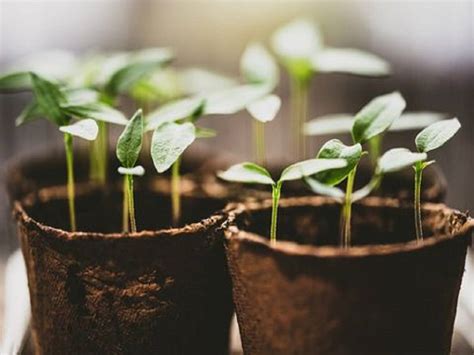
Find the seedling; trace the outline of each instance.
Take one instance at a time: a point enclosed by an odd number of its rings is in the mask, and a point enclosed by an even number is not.
[[[342,73],[366,76],[384,76],[390,73],[390,66],[386,61],[372,54],[351,48],[333,48],[324,46],[321,34],[316,24],[306,19],[297,19],[285,25],[277,30],[271,38],[273,50],[287,71],[291,81],[291,92],[292,112],[291,116],[293,124],[295,151],[298,156],[305,156],[305,136],[301,134],[304,123],[307,117],[308,105],[308,92],[310,83],[313,76],[318,73]]]
[[[353,121],[352,130],[353,146],[345,146],[341,141],[334,139],[324,144],[318,153],[317,158],[324,159],[347,159],[347,166],[343,169],[325,172],[306,179],[311,188],[316,192],[340,198],[343,195],[343,204],[341,214],[341,222],[340,235],[341,244],[345,247],[349,247],[351,242],[351,216],[353,197],[353,190],[357,168],[361,158],[365,153],[362,149],[362,144],[366,143],[375,137],[384,133],[392,124],[394,120],[398,118],[405,107],[405,101],[397,91],[393,93],[380,96],[372,100],[357,113]],[[347,179],[346,189],[345,193],[333,187]]]
[[[341,134],[350,134],[354,119],[354,114],[332,114],[321,116],[307,122],[304,126],[304,134],[310,136],[315,136]],[[446,114],[427,111],[419,112],[406,112],[401,115],[400,119],[394,121],[387,132],[395,132],[409,130],[422,129],[433,123],[446,118]],[[381,153],[384,135],[379,135],[369,140],[369,157],[374,167],[376,165]]]
[[[55,84],[45,79],[34,73],[29,73],[35,98],[23,111],[17,119],[17,124],[19,125],[41,117],[44,117],[58,126],[60,131],[64,133],[64,139],[67,167],[67,187],[70,222],[70,227],[72,231],[76,230],[75,202],[74,179],[73,144],[73,136],[79,137],[88,140],[93,140],[97,137],[98,129],[97,124],[91,117],[100,113],[103,108],[100,104],[95,105],[93,101],[94,91],[68,90],[64,90]],[[88,118],[77,122],[73,122],[73,118]],[[111,114],[117,114],[113,110]]]
[[[172,167],[171,174],[172,217],[174,226],[179,222],[181,213],[180,202],[180,175],[179,168],[181,155],[188,146],[194,142],[195,138],[209,138],[215,135],[215,131],[196,126],[197,120],[206,115],[224,115],[233,114],[246,108],[253,103],[268,95],[269,89],[269,84],[245,84],[231,87],[220,91],[186,98],[169,103],[162,106],[148,115],[146,121],[146,131],[154,131],[151,146],[151,155],[156,169],[160,174]]]
[[[416,147],[419,152],[425,154],[442,146],[455,135],[461,126],[457,118],[454,118],[434,123],[427,127],[418,134],[415,139]],[[423,233],[421,215],[421,191],[423,169],[435,162],[433,161],[425,162],[426,158],[422,161],[417,161],[413,166],[415,171],[414,194],[415,222],[416,237],[418,241],[423,240]]]
[[[133,233],[137,231],[135,213],[133,181],[133,176],[143,176],[145,172],[143,167],[139,165],[135,165],[138,159],[141,150],[144,130],[144,123],[142,111],[140,108],[129,121],[119,138],[117,144],[116,153],[117,157],[121,164],[117,171],[124,176],[123,193],[123,231],[127,232],[131,231]]]
[[[254,157],[259,164],[265,165],[265,139],[264,124],[274,119],[279,110],[281,105],[281,101],[279,97],[270,93],[273,91],[279,79],[278,68],[276,63],[268,51],[260,43],[251,43],[245,50],[241,58],[241,71],[242,75],[247,82],[251,84],[267,86],[269,94],[251,103],[247,106],[247,110],[254,119],[253,124],[254,150]]]
[[[269,172],[264,168],[256,164],[247,162],[242,163],[231,166],[228,170],[217,174],[222,179],[228,181],[246,183],[272,185],[272,209],[270,229],[270,239],[272,243],[276,242],[278,209],[281,190],[283,182],[293,180],[298,180],[308,176],[323,172],[330,169],[345,168],[348,163],[343,159],[312,159],[296,163],[284,169],[277,181],[273,180]]]

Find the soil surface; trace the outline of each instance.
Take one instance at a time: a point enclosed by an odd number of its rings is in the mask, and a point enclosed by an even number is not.
[[[231,289],[224,258],[221,226],[225,217],[212,214],[223,206],[223,201],[193,197],[183,197],[183,215],[182,224],[194,222],[181,228],[167,229],[170,225],[169,197],[150,192],[135,192],[138,228],[152,230],[131,234],[120,234],[122,200],[120,192],[111,190],[107,194],[79,186],[77,190],[77,219],[80,232],[70,233],[60,229],[67,227],[67,207],[64,188],[46,189],[24,201],[25,210],[19,203],[15,203],[15,212],[19,225],[19,234],[27,266],[33,317],[33,339],[37,353],[42,354],[226,354],[228,350],[229,328],[232,311]]]
[[[247,203],[247,211],[238,212],[234,223],[226,233],[226,252],[233,285],[233,295],[244,351],[250,354],[329,354],[333,355],[358,354],[405,354],[410,353],[449,354],[458,293],[464,268],[465,256],[473,224],[465,215],[438,205],[426,205],[423,211],[425,239],[421,244],[414,241],[413,212],[411,205],[388,199],[370,198],[353,206],[353,247],[348,249],[339,248],[339,205],[323,197],[282,199],[278,219],[278,242],[273,246],[267,239],[270,217],[270,204]]]

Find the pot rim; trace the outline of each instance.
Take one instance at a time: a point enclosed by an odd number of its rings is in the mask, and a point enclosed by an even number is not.
[[[379,256],[410,252],[414,252],[456,239],[469,236],[474,227],[474,219],[459,211],[448,207],[444,204],[438,203],[423,203],[421,207],[425,210],[438,210],[452,213],[465,221],[459,230],[451,235],[445,234],[424,239],[420,243],[415,240],[403,243],[366,245],[343,248],[337,246],[317,246],[297,243],[292,241],[277,241],[273,243],[267,238],[255,233],[239,229],[235,222],[237,217],[242,214],[258,210],[271,209],[272,200],[266,200],[259,202],[237,203],[229,203],[224,210],[228,215],[228,228],[224,230],[225,243],[235,240],[264,248],[270,251],[289,256],[305,256],[323,258],[354,258],[372,256]],[[305,205],[316,206],[331,204],[338,204],[333,198],[320,196],[313,196],[309,197],[303,197],[285,198],[280,200],[279,207],[288,208]],[[371,207],[411,207],[410,203],[391,198],[369,197],[355,203]]]
[[[55,197],[61,196],[61,189],[66,189],[63,185],[43,188],[36,192],[30,193],[22,199],[13,201],[13,215],[17,222],[25,225],[29,228],[33,228],[58,239],[67,241],[84,240],[124,240],[160,238],[167,237],[177,237],[188,234],[199,234],[213,227],[221,228],[227,216],[222,210],[214,212],[210,216],[199,221],[187,224],[181,227],[176,227],[154,230],[142,230],[132,233],[115,232],[111,233],[73,231],[68,231],[63,229],[47,225],[36,220],[27,213],[24,206],[31,206],[38,202],[43,203]],[[76,184],[76,196],[78,196],[77,189],[83,194],[93,191],[101,190],[98,186],[86,184]],[[56,191],[49,199],[41,198],[41,194],[45,191]]]

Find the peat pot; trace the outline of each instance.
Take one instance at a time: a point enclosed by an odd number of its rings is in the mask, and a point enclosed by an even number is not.
[[[222,223],[226,217],[214,211],[222,209],[224,202],[216,199],[192,196],[182,196],[182,225],[171,229],[170,197],[149,191],[135,191],[138,233],[120,233],[121,227],[122,196],[120,191],[106,191],[78,184],[76,200],[77,220],[79,232],[68,232],[68,212],[65,187],[45,188],[14,204],[14,212],[18,225],[18,232],[27,269],[32,308],[33,343],[37,354],[213,354],[220,355],[228,353],[229,324],[232,312],[231,288],[224,256]]]
[[[415,354],[449,354],[458,295],[463,273],[467,246],[471,239],[472,219],[441,204],[423,204],[423,225],[426,239],[418,243],[413,240],[415,236],[412,205],[401,203],[397,200],[372,197],[355,204],[353,208],[352,231],[352,247],[344,250],[337,245],[340,205],[324,197],[281,199],[278,224],[278,241],[272,245],[267,238],[271,211],[271,201],[229,206],[229,227],[225,233],[225,247],[233,288],[233,296],[245,354]]]

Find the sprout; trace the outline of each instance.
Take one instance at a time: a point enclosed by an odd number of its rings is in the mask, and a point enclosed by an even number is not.
[[[341,214],[341,226],[340,235],[341,245],[345,247],[349,247],[351,243],[351,216],[352,204],[354,201],[353,190],[357,168],[361,158],[364,154],[361,145],[367,142],[385,132],[400,115],[405,106],[405,101],[397,91],[393,93],[380,96],[372,100],[357,113],[353,122],[352,130],[353,146],[345,146],[341,141],[334,139],[327,142],[319,151],[317,158],[324,159],[344,159],[348,162],[345,168],[332,171],[327,171],[305,179],[312,190],[318,193],[331,196],[341,200],[343,196],[343,204]],[[377,180],[375,180],[368,187],[357,194],[360,195],[374,188],[378,185]],[[346,189],[345,193],[334,186],[340,183],[347,179]]]
[[[140,108],[129,121],[117,142],[116,155],[122,166],[118,168],[118,172],[124,176],[123,193],[123,232],[131,231],[132,233],[137,231],[135,215],[135,210],[133,186],[133,176],[142,176],[145,172],[142,166],[135,166],[139,156],[142,145],[144,126],[142,110]]]
[[[326,47],[323,43],[322,36],[317,25],[312,21],[305,19],[297,19],[279,28],[273,35],[271,41],[273,50],[282,64],[288,72],[291,82],[292,119],[294,131],[295,150],[298,156],[305,156],[305,136],[301,136],[304,123],[306,119],[308,107],[308,95],[309,85],[314,74],[321,73],[342,73],[366,76],[383,76],[390,73],[390,66],[386,61],[372,54],[360,50],[349,48],[336,48]]]
[[[415,139],[417,150],[421,153],[425,154],[442,146],[455,135],[461,126],[459,121],[456,117],[451,119],[434,123],[427,127],[418,134]],[[418,241],[423,240],[423,233],[421,217],[421,192],[422,176],[423,170],[428,166],[435,162],[433,161],[425,162],[426,158],[422,161],[419,161],[414,164],[415,176],[414,200],[415,210],[415,223],[416,237]]]
[[[314,136],[350,133],[353,125],[354,115],[350,114],[330,114],[318,117],[306,123],[304,127],[304,134]],[[431,124],[446,118],[446,114],[427,111],[421,111],[419,112],[409,112],[403,113],[399,119],[394,121],[387,132],[390,132],[419,129],[425,128]],[[383,135],[379,135],[369,141],[369,153],[370,159],[375,166],[380,156]]]
[[[94,101],[97,97],[97,93],[93,91],[66,90],[61,88],[56,84],[34,73],[29,73],[31,83],[34,95],[34,99],[22,112],[16,121],[17,125],[23,124],[39,118],[44,117],[59,127],[59,129],[64,135],[67,169],[67,186],[70,222],[70,227],[73,232],[77,229],[76,221],[75,208],[74,173],[73,148],[73,136],[92,141],[96,139],[98,131],[97,123],[90,118],[100,114],[104,109],[102,105]],[[118,117],[119,114],[115,111],[107,108],[108,115]],[[73,122],[73,118],[85,118],[85,119]]]
[[[247,162],[234,165],[223,172],[217,173],[220,178],[227,181],[247,183],[272,185],[272,210],[270,230],[270,239],[273,244],[276,240],[277,230],[277,223],[278,209],[281,189],[283,182],[293,180],[299,180],[306,176],[317,174],[329,169],[344,168],[348,163],[342,159],[312,159],[300,162],[291,165],[282,171],[280,178],[276,181],[273,180],[269,172],[264,168],[256,164]]]

